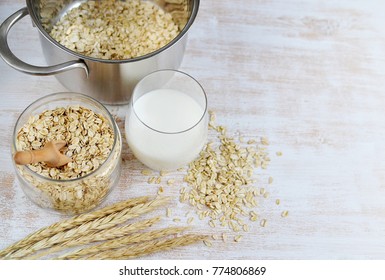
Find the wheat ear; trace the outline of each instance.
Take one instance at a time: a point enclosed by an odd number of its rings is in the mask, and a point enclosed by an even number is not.
[[[152,240],[114,250],[103,251],[95,254],[87,255],[84,259],[102,260],[117,259],[130,259],[149,254],[161,251],[173,249],[173,248],[183,246],[189,245],[197,242],[202,241],[208,238],[207,236],[201,235],[188,234],[183,236],[177,237],[171,239],[161,240]]]
[[[6,258],[13,259],[18,259],[23,258],[37,251],[48,248],[55,245],[63,243],[75,238],[99,231],[99,230],[111,228],[128,220],[134,218],[151,211],[169,201],[167,197],[158,197],[148,202],[139,204],[115,213],[110,214],[104,217],[93,220],[64,232],[60,232],[50,237],[41,240],[28,246],[22,248],[15,252],[6,256]]]
[[[4,257],[11,254],[16,251],[24,247],[32,244],[43,239],[72,228],[78,226],[87,222],[93,220],[103,217],[112,213],[120,211],[127,208],[132,207],[145,202],[149,200],[149,197],[141,197],[135,198],[120,202],[114,204],[92,212],[79,215],[69,219],[55,223],[47,227],[45,227],[29,235],[23,239],[4,249],[0,251],[0,258]]]
[[[29,259],[38,259],[51,254],[71,247],[83,245],[88,244],[95,242],[104,241],[109,240],[127,235],[134,232],[142,230],[151,226],[160,221],[160,217],[156,217],[151,219],[145,220],[119,227],[115,227],[99,231],[79,237],[57,245],[52,247],[49,249],[29,257]]]
[[[135,243],[139,243],[141,242],[153,240],[164,237],[180,233],[189,227],[172,227],[170,228],[156,230],[148,232],[136,233],[126,236],[107,241],[105,242],[84,248],[60,257],[58,259],[78,259],[86,256],[87,255],[95,254],[103,251],[115,249]]]

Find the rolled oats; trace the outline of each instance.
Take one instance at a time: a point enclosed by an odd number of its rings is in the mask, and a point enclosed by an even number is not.
[[[287,217],[289,213],[289,212],[290,211],[286,210],[282,212],[281,215],[283,217]]]
[[[268,142],[267,138],[261,138],[260,143],[253,139],[245,143],[238,144],[234,138],[227,136],[225,126],[215,126],[215,114],[211,111],[209,127],[218,132],[218,140],[221,142],[217,145],[212,142],[207,144],[196,160],[191,163],[184,179],[191,188],[188,192],[184,187],[181,193],[180,201],[187,201],[198,209],[204,209],[206,206],[206,211],[198,211],[198,216],[200,220],[210,216],[209,226],[214,227],[217,219],[220,225],[228,227],[235,232],[242,230],[247,231],[250,229],[242,222],[242,217],[248,217],[252,221],[257,221],[258,215],[253,211],[250,212],[250,217],[247,209],[252,209],[258,206],[256,198],[261,196],[266,198],[270,195],[263,187],[259,188],[255,187],[253,177],[255,168],[266,168],[270,161],[266,148]],[[187,193],[188,199],[185,198]]]
[[[121,145],[120,133],[117,135],[115,144],[114,131],[107,119],[91,110],[81,106],[67,106],[45,111],[29,118],[28,122],[23,125],[17,134],[16,145],[17,150],[24,150],[39,149],[47,142],[55,140],[63,140],[68,144],[62,153],[72,158],[71,162],[59,168],[49,167],[43,162],[28,165],[29,169],[37,174],[30,173],[25,166],[17,166],[21,181],[37,189],[29,188],[29,195],[39,205],[45,208],[53,208],[59,211],[72,214],[86,211],[95,207],[104,199],[119,176]]]
[[[55,24],[49,34],[62,45],[76,52],[92,57],[112,60],[127,59],[148,54],[159,49],[167,44],[179,34],[181,27],[173,19],[179,16],[166,12],[150,1],[135,0],[121,1],[109,0],[107,1],[87,1],[72,9]]]

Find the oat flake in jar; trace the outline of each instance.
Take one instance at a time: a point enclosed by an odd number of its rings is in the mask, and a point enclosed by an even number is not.
[[[20,116],[15,126],[12,147],[12,153],[24,150],[40,150],[47,141],[66,140],[66,147],[62,152],[73,160],[67,164],[58,168],[49,167],[45,162],[26,165],[15,165],[16,176],[20,186],[28,197],[40,207],[65,214],[76,214],[88,211],[99,205],[108,195],[119,180],[121,168],[121,156],[122,144],[120,132],[114,119],[105,107],[97,101],[85,95],[76,93],[55,93],[39,99],[30,105]]]

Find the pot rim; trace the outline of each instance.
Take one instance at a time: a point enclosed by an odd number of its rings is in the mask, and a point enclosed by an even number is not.
[[[95,58],[96,57],[86,56],[71,50],[62,45],[50,36],[43,26],[42,26],[38,16],[33,6],[34,0],[26,0],[27,8],[30,16],[33,22],[38,29],[42,36],[44,37],[57,47],[61,49],[67,53],[78,58],[85,60],[90,60],[90,61],[116,64],[124,63],[141,61],[157,55],[162,52],[174,45],[185,35],[195,20],[199,9],[200,0],[192,0],[193,4],[191,14],[186,24],[179,34],[166,45],[152,52],[145,55],[132,58],[128,59],[115,60]]]

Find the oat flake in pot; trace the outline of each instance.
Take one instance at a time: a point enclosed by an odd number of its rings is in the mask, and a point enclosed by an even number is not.
[[[164,46],[177,36],[180,31],[177,24],[174,22],[171,14],[164,11],[151,2],[138,0],[130,0],[126,2],[111,0],[109,1],[88,1],[71,10],[54,25],[50,33],[50,35],[62,45],[78,53],[91,57],[114,60],[119,59],[127,59],[145,55],[159,49]]]
[[[119,1],[107,0],[103,1],[71,0],[26,0],[27,7],[21,9],[7,18],[2,24],[3,36],[0,36],[0,56],[8,65],[21,72],[34,75],[55,75],[59,82],[71,92],[81,92],[90,96],[105,104],[128,104],[133,90],[137,83],[145,76],[155,71],[163,69],[178,69],[181,65],[186,48],[188,31],[195,20],[198,13],[200,0],[133,0]],[[36,66],[25,62],[15,56],[7,43],[12,27],[28,14],[32,18],[33,25],[37,27],[43,54],[48,66]],[[93,14],[83,10],[81,15],[74,17],[75,26],[64,31],[64,26],[71,26],[71,21],[64,22],[67,15],[78,11],[83,2],[84,7],[107,5],[121,8],[98,9],[102,16],[90,18]],[[124,8],[128,5],[140,5],[151,7],[141,10]],[[52,30],[57,23],[57,32]],[[129,15],[136,15],[130,20]],[[76,45],[77,50],[70,49]],[[80,26],[81,31],[77,30]]]

